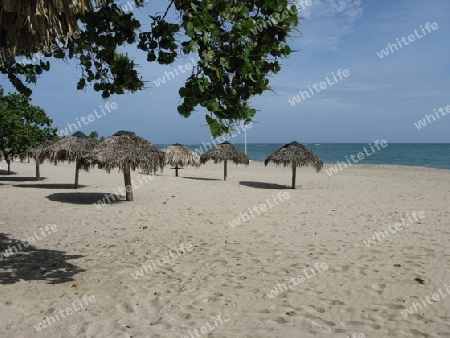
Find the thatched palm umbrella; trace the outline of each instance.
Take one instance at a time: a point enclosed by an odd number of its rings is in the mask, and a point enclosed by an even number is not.
[[[213,160],[215,164],[219,163],[224,161],[224,180],[228,179],[227,178],[227,161],[230,160],[235,164],[242,164],[249,165],[249,159],[247,155],[238,148],[232,144],[227,141],[222,143],[211,149],[200,157],[200,161],[204,164],[209,160]]]
[[[323,167],[323,161],[316,155],[312,151],[308,149],[303,145],[293,140],[293,142],[286,144],[278,150],[267,157],[265,161],[265,167],[271,161],[277,165],[283,164],[285,168],[287,166],[291,166],[293,171],[292,180],[292,189],[295,189],[296,175],[296,167],[310,166],[314,168],[318,173]]]
[[[45,161],[47,152],[48,152],[49,147],[56,141],[53,141],[47,140],[38,146],[34,148],[29,149],[24,153],[21,155],[22,159],[27,158],[25,157],[30,157],[34,159],[36,168],[36,180],[40,179],[40,164],[41,164]]]
[[[175,167],[175,176],[178,177],[178,170],[181,168],[178,166],[185,166],[189,165],[197,167],[201,165],[200,156],[191,150],[187,147],[177,143],[162,149],[165,153],[166,163],[171,165]]]
[[[88,10],[94,10],[94,5],[98,7],[105,3],[105,0],[28,0],[0,0],[0,66],[3,66],[5,62],[11,62],[16,55],[28,51],[41,47],[50,45],[55,37],[60,36],[66,36],[78,30],[78,14]]]
[[[88,170],[89,167],[83,165],[83,157],[97,144],[96,140],[89,138],[84,134],[79,131],[71,136],[65,137],[57,141],[47,148],[44,156],[51,161],[56,163],[60,161],[76,162],[75,179],[74,187],[77,189],[79,180],[79,173],[80,169]]]
[[[159,168],[162,172],[165,162],[165,156],[164,152],[160,150],[148,141],[138,136],[131,132],[121,131],[117,133],[101,142],[90,151],[85,157],[86,161],[92,165],[97,164],[100,169],[105,169],[109,172],[112,169],[117,168],[123,172],[126,190],[126,201],[133,201],[133,196],[130,170],[142,169],[145,172],[156,172]]]

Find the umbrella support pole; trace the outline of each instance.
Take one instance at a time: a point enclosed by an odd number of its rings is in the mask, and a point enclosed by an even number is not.
[[[227,160],[224,160],[224,179],[226,182],[227,176]]]
[[[128,166],[126,166],[123,171],[124,173],[124,178],[126,193],[126,201],[133,201],[133,197],[132,184],[131,180],[130,167]]]
[[[40,178],[40,163],[38,159],[34,160],[37,162],[35,162],[36,172],[36,180],[39,180]]]
[[[171,168],[171,169],[175,169],[176,170],[175,175],[177,178],[178,176],[178,170],[181,170],[185,168],[181,167],[176,166],[176,167]]]
[[[75,183],[74,188],[76,189],[78,188],[79,178],[79,173],[81,165],[80,164],[79,160],[77,158],[76,163],[75,179]]]
[[[292,167],[292,189],[295,189],[296,181],[296,167],[294,164]]]

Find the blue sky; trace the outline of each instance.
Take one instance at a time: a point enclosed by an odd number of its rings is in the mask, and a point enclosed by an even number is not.
[[[420,129],[415,128],[414,123],[433,113],[433,109],[450,105],[450,64],[448,60],[450,53],[450,30],[447,16],[450,11],[450,1],[446,0],[369,0],[311,0],[312,4],[303,10],[304,19],[300,25],[301,36],[290,39],[291,47],[300,50],[282,61],[282,71],[270,79],[273,90],[251,100],[258,112],[253,126],[248,132],[248,142],[286,143],[295,140],[306,143],[347,142],[366,143],[384,139],[389,143],[404,142],[450,142],[450,113]],[[109,101],[118,104],[119,108],[79,129],[87,134],[95,129],[101,135],[108,136],[121,129],[130,130],[154,143],[199,143],[210,141],[209,129],[204,122],[205,111],[200,109],[187,119],[177,114],[176,107],[179,102],[178,90],[188,75],[183,74],[158,87],[152,82],[179,65],[191,62],[190,57],[177,59],[173,66],[162,66],[144,61],[145,55],[138,53],[136,59],[141,73],[149,88],[142,92],[111,97]],[[76,91],[76,84],[80,71],[75,64],[54,61],[50,72],[43,75],[33,87],[33,104],[41,106],[54,121],[54,127],[63,128],[105,104],[100,95],[89,88],[85,91]],[[332,77],[340,69],[349,71],[350,75],[292,106],[288,100],[312,86]],[[381,59],[377,54],[390,43],[414,33],[416,29],[422,37]],[[428,23],[438,23],[438,28],[424,35],[419,27]],[[3,75],[1,82],[8,92],[12,89]],[[234,142],[243,142],[243,136],[237,136]],[[152,9],[153,3],[146,5]]]

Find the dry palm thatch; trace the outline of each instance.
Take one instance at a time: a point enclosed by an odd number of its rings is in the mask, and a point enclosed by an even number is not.
[[[39,49],[52,44],[54,38],[61,36],[67,36],[73,33],[79,29],[77,22],[78,14],[83,13],[90,10],[94,10],[94,6],[99,7],[107,1],[104,0],[0,0],[0,66],[4,66],[4,63],[9,62],[18,54]]]
[[[48,140],[46,141],[45,141],[37,147],[28,149],[27,151],[21,154],[21,160],[24,160],[27,156],[28,158],[30,157],[34,159],[36,167],[36,179],[39,180],[40,178],[40,165],[44,162],[46,158],[46,154],[49,148],[55,141],[52,141]]]
[[[264,162],[266,166],[270,162],[274,162],[277,166],[283,163],[284,167],[291,166],[293,171],[292,182],[292,189],[295,189],[296,173],[296,167],[310,166],[314,168],[318,173],[323,167],[323,161],[316,155],[312,151],[308,149],[303,145],[295,141],[288,144],[286,144],[278,150],[272,154],[268,156]]]
[[[211,149],[200,157],[200,161],[204,164],[209,160],[213,160],[215,164],[219,163],[224,161],[224,180],[228,179],[227,178],[227,160],[233,161],[234,164],[242,164],[249,165],[249,159],[247,155],[235,146],[227,141],[222,143]]]
[[[171,165],[175,167],[175,176],[178,177],[178,170],[181,168],[178,166],[186,166],[188,165],[197,167],[201,165],[200,156],[191,150],[187,147],[177,143],[163,149],[165,153],[166,163]]]
[[[50,146],[46,148],[44,155],[46,159],[56,163],[61,161],[76,162],[75,183],[75,189],[78,188],[79,177],[79,173],[80,169],[88,170],[89,166],[83,164],[83,157],[98,143],[93,139],[89,138],[83,134],[79,136],[71,136],[65,137],[57,141]]]
[[[87,162],[93,165],[97,164],[100,169],[106,169],[108,173],[112,169],[117,168],[124,173],[124,178],[126,190],[126,201],[133,201],[132,185],[130,171],[132,170],[141,169],[145,172],[156,172],[159,168],[162,172],[165,162],[165,156],[164,152],[160,150],[148,141],[138,136],[131,132],[121,131],[106,139],[93,148],[85,158]]]

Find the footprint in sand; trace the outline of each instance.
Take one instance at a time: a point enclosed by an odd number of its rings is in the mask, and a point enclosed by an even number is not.
[[[359,326],[363,328],[364,327],[369,327],[375,330],[377,330],[381,329],[381,326],[376,324],[370,324],[360,321],[344,321],[343,324],[347,326]]]

